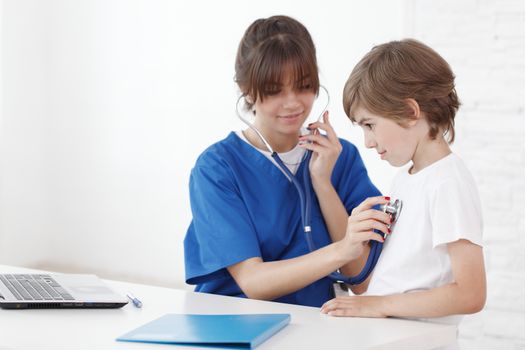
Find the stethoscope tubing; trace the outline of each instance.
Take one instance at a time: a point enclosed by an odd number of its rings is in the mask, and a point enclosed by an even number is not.
[[[270,152],[277,165],[286,175],[296,189],[299,197],[301,213],[301,222],[309,251],[312,252],[317,249],[312,236],[311,219],[311,181],[309,169],[309,164],[312,154],[312,150],[307,150],[302,162],[304,166],[303,176],[304,190],[298,180],[291,172],[258,129],[239,113],[239,104],[244,96],[241,95],[238,99],[236,105],[236,113],[239,119],[257,134]],[[336,271],[327,276],[334,281],[354,285],[364,282],[373,270],[378,260],[382,250],[383,243],[376,241],[370,241],[370,252],[364,267],[358,275],[353,277],[347,277]],[[327,109],[330,99],[328,91],[323,85],[319,86],[325,91],[328,97],[328,101],[321,114],[318,119],[319,121]]]
[[[308,150],[306,156],[303,161],[305,168],[303,172],[304,191],[297,179],[284,164],[276,152],[272,153],[272,156],[281,169],[285,172],[292,183],[295,187],[299,196],[301,211],[301,217],[303,229],[309,251],[312,252],[317,249],[312,236],[311,221],[310,214],[311,216],[311,197],[309,189],[311,182],[308,165],[312,155],[312,151]],[[339,282],[343,282],[347,284],[354,285],[363,283],[368,277],[376,265],[382,250],[383,243],[376,241],[370,241],[370,251],[365,265],[359,274],[353,277],[349,277],[337,272],[331,273],[328,277],[333,280]]]

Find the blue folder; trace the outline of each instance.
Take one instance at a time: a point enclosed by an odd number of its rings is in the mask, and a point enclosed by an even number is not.
[[[284,327],[289,323],[291,318],[289,314],[246,314],[224,315],[180,314],[167,314],[125,334],[115,340],[120,341],[189,345],[211,346],[215,347],[254,348]]]

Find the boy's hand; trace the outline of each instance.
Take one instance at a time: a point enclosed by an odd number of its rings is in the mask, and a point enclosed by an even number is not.
[[[384,297],[380,296],[344,296],[335,298],[325,303],[321,308],[321,313],[339,317],[343,316],[360,317],[373,317],[378,318],[387,317],[387,315],[382,312],[382,304],[384,301]]]

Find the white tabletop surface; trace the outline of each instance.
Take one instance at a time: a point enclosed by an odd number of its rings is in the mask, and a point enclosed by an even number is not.
[[[41,349],[91,349],[95,350],[112,349],[160,350],[167,349],[202,349],[197,347],[119,342],[115,338],[137,327],[168,313],[220,314],[275,313],[291,313],[291,321],[289,325],[259,346],[257,350],[282,349],[328,349],[332,348],[355,349],[430,349],[449,344],[455,341],[457,333],[457,326],[398,319],[336,318],[321,314],[317,308],[190,292],[181,290],[105,280],[107,284],[116,291],[123,294],[130,291],[144,303],[142,308],[136,308],[131,303],[120,309],[49,309],[27,310],[0,310],[0,350]],[[26,272],[27,270],[0,264],[0,273]]]

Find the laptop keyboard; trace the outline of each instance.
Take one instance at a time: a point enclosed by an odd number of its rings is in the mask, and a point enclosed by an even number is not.
[[[18,300],[73,300],[75,299],[49,275],[41,274],[4,274],[0,276],[0,280],[11,292]]]

